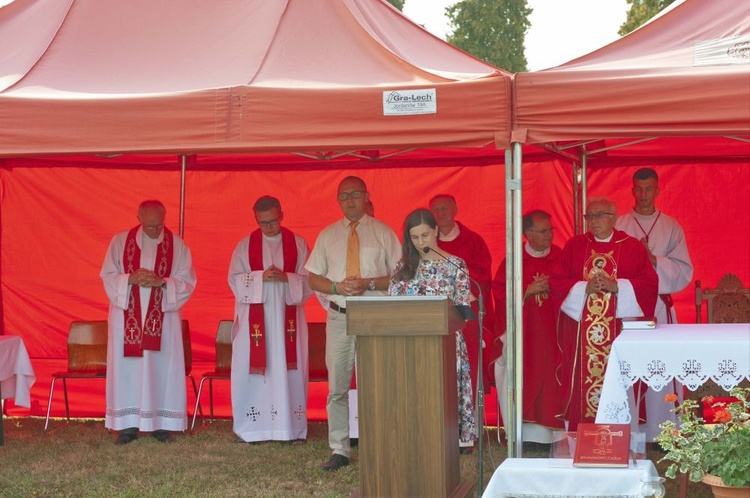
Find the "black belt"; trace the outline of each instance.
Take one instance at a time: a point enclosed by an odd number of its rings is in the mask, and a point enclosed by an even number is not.
[[[336,304],[333,302],[329,302],[329,308],[333,310],[343,314],[346,314],[346,309],[345,307],[341,307]]]

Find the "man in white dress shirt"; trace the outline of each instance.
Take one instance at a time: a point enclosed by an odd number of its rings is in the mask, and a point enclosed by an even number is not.
[[[632,194],[636,203],[632,210],[617,219],[616,228],[641,241],[648,251],[650,260],[659,278],[659,297],[657,301],[655,315],[659,324],[678,323],[672,302],[671,294],[683,290],[692,281],[693,269],[684,233],[677,221],[655,208],[655,201],[660,192],[658,174],[651,168],[640,168],[633,176]],[[671,384],[658,392],[648,389],[645,398],[649,422],[640,427],[646,431],[648,441],[653,441],[653,437],[660,433],[659,424],[668,419],[675,421],[675,414],[670,412],[670,405],[664,402],[664,395],[674,391],[675,385]]]
[[[120,432],[114,444],[123,445],[136,440],[138,431],[149,432],[160,442],[172,442],[171,431],[185,431],[187,423],[184,353],[182,336],[181,309],[191,296],[196,284],[190,250],[179,237],[164,226],[166,210],[159,200],[148,200],[141,203],[138,210],[139,225],[115,235],[111,242],[100,273],[109,301],[105,427]]]
[[[401,257],[401,244],[391,228],[366,214],[365,206],[370,196],[364,181],[357,177],[351,176],[343,179],[337,188],[337,196],[344,218],[325,228],[319,235],[305,268],[309,271],[309,281],[312,289],[327,295],[329,302],[326,326],[326,362],[329,380],[329,393],[327,403],[327,410],[329,430],[329,445],[333,453],[321,468],[327,471],[334,471],[349,464],[350,443],[349,434],[349,392],[354,364],[355,348],[355,338],[346,334],[346,296],[385,295],[389,284],[389,273]]]
[[[304,441],[307,433],[308,339],[304,303],[311,295],[306,271],[303,266],[307,259],[308,250],[304,239],[282,226],[284,216],[278,199],[268,196],[258,198],[253,208],[258,228],[239,242],[232,256],[228,279],[235,298],[235,309],[231,381],[234,431],[243,441],[254,442],[271,440]]]

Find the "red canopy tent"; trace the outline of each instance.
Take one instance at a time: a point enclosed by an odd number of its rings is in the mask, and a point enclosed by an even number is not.
[[[0,10],[0,65],[0,160],[2,333],[22,335],[38,376],[32,392],[32,414],[44,414],[50,373],[65,364],[68,323],[75,319],[105,319],[107,303],[98,274],[111,235],[135,224],[135,207],[144,198],[161,198],[168,207],[167,222],[174,229],[179,224],[191,249],[200,284],[183,314],[190,321],[196,371],[206,370],[213,356],[213,340],[219,320],[233,317],[233,300],[225,279],[232,248],[253,226],[250,206],[259,195],[270,194],[281,198],[287,226],[313,243],[320,229],[341,216],[333,196],[339,179],[355,172],[366,180],[376,206],[376,215],[398,230],[406,213],[425,204],[436,192],[454,192],[469,223],[485,234],[493,248],[499,247],[502,168],[485,166],[501,164],[510,136],[510,75],[477,60],[427,33],[380,0],[198,1],[18,0]],[[394,94],[408,97],[416,89],[431,95],[435,112],[388,114],[386,99]],[[103,401],[89,386],[71,386],[74,415],[102,414]],[[308,320],[323,321],[323,314],[316,302],[308,303]],[[61,414],[61,404],[54,405],[53,414]]]
[[[614,199],[621,213],[631,208],[630,179],[637,166],[652,166],[659,172],[662,191],[658,207],[679,220],[685,232],[695,269],[695,278],[712,287],[724,272],[735,272],[746,284],[750,279],[750,90],[750,3],[730,0],[683,0],[675,3],[644,26],[617,41],[580,58],[548,70],[514,75],[513,124],[514,162],[520,163],[520,144],[532,144],[569,158],[573,163],[573,183],[577,193],[574,220],[579,217],[588,192]],[[692,287],[676,295],[676,307],[680,321],[691,322],[695,319]],[[517,253],[520,247],[518,231],[512,245]],[[517,224],[520,212],[510,213]],[[522,180],[519,167],[514,179]],[[520,307],[520,293],[514,303]]]

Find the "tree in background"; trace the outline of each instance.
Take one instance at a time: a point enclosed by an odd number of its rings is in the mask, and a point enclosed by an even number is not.
[[[403,11],[403,7],[405,2],[405,0],[386,0],[393,6],[400,11]]]
[[[626,20],[621,26],[618,32],[619,35],[623,36],[633,31],[645,23],[675,1],[673,0],[627,0],[627,3],[631,5],[630,10],[628,11]]]
[[[453,45],[492,65],[515,73],[528,70],[524,51],[525,36],[531,24],[528,18],[532,11],[528,6],[526,0],[463,0],[445,9],[453,32],[446,40]]]

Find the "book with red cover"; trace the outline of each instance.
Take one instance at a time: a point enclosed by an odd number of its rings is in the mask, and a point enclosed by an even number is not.
[[[578,427],[573,461],[573,465],[577,467],[627,467],[630,453],[630,424],[611,424],[579,423]]]

